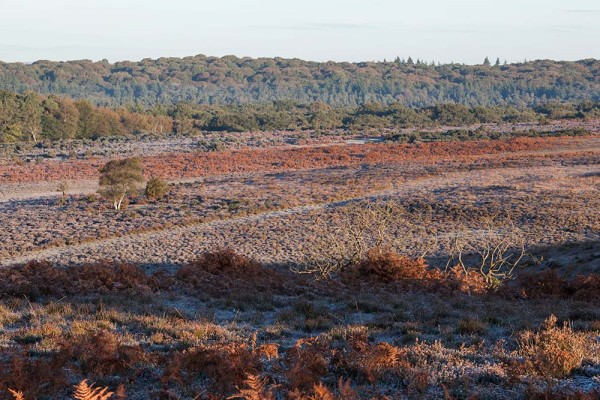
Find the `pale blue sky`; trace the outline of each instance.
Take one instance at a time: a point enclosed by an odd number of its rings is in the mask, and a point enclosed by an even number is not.
[[[296,57],[313,60],[359,61],[391,59],[397,56],[449,62],[481,63],[485,56],[516,61],[545,58],[565,60],[600,58],[600,0],[410,0],[304,0],[300,1],[278,0],[245,1],[241,0],[167,0],[0,0],[0,60],[29,62],[40,59],[63,60],[82,59],[137,60],[148,57],[181,56],[200,54],[219,56],[230,54],[255,57],[266,56]]]

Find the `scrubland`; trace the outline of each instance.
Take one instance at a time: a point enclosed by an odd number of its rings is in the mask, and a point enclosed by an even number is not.
[[[600,138],[592,136],[404,144],[396,143],[316,143],[295,147],[273,142],[209,152],[193,150],[177,143],[166,152],[133,149],[131,154],[142,155],[145,176],[160,176],[170,182],[168,195],[155,201],[132,195],[123,211],[115,212],[107,201],[95,194],[99,167],[116,155],[98,150],[91,158],[5,159],[0,165],[0,189],[5,197],[0,206],[0,399],[16,398],[9,390],[22,391],[25,399],[68,398],[83,379],[114,392],[111,398],[202,399],[596,399],[600,397]],[[490,272],[486,250],[506,260],[505,269]],[[10,198],[19,186],[32,191]],[[56,194],[40,196],[36,184]],[[505,273],[511,262],[519,265]]]

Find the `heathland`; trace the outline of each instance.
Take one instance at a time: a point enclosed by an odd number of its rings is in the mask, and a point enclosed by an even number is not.
[[[600,130],[597,61],[562,63],[541,61],[516,65],[434,66],[420,62],[345,64],[198,57],[129,63],[81,62],[0,65],[0,131],[0,399],[106,398],[155,399],[522,399],[598,399],[600,395]],[[354,92],[327,86],[342,71],[351,82],[360,81],[367,68],[375,77]],[[431,90],[453,86],[475,90],[470,97],[434,97]],[[510,84],[522,88],[501,102],[491,94]],[[409,76],[413,90],[405,95],[394,84]],[[308,76],[321,91],[306,98],[288,93],[308,93]],[[91,383],[110,392],[94,397]],[[388,79],[390,93],[373,88]],[[323,97],[328,90],[340,94],[339,100]],[[301,82],[287,93],[283,82]]]

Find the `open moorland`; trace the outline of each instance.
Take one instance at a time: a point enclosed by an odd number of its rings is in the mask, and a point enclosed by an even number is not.
[[[600,397],[600,131],[598,119],[559,121],[543,124],[498,124],[420,129],[419,140],[403,140],[417,131],[362,132],[332,131],[237,133],[205,133],[189,137],[71,141],[40,146],[7,146],[0,168],[0,399],[13,399],[9,389],[22,392],[26,399],[65,398],[84,378],[115,393],[111,398],[150,399],[596,399]],[[146,180],[156,176],[168,183],[165,195],[146,198],[141,192],[127,196],[120,211],[98,193],[101,168],[109,161],[137,155]],[[477,130],[497,134],[498,140],[444,139],[444,133]]]

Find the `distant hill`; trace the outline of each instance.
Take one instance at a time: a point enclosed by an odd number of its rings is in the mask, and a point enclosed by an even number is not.
[[[304,61],[297,59],[265,58],[255,59],[230,56],[218,58],[200,55],[192,57],[110,63],[106,61],[94,62],[87,60],[63,62],[39,61],[30,64],[16,63],[0,63],[0,89],[21,93],[29,90],[44,94],[59,94],[78,99],[87,99],[98,105],[115,106],[136,104],[142,107],[183,102],[226,105],[231,104],[262,103],[285,100],[301,103],[323,102],[335,106],[353,106],[371,103],[398,103],[411,107],[424,107],[442,103],[458,103],[471,106],[511,105],[521,107],[556,101],[600,100],[600,61],[592,59],[573,62],[561,62],[545,60],[517,64],[468,66],[460,64],[432,65],[412,61],[345,63],[329,62],[323,63]]]

